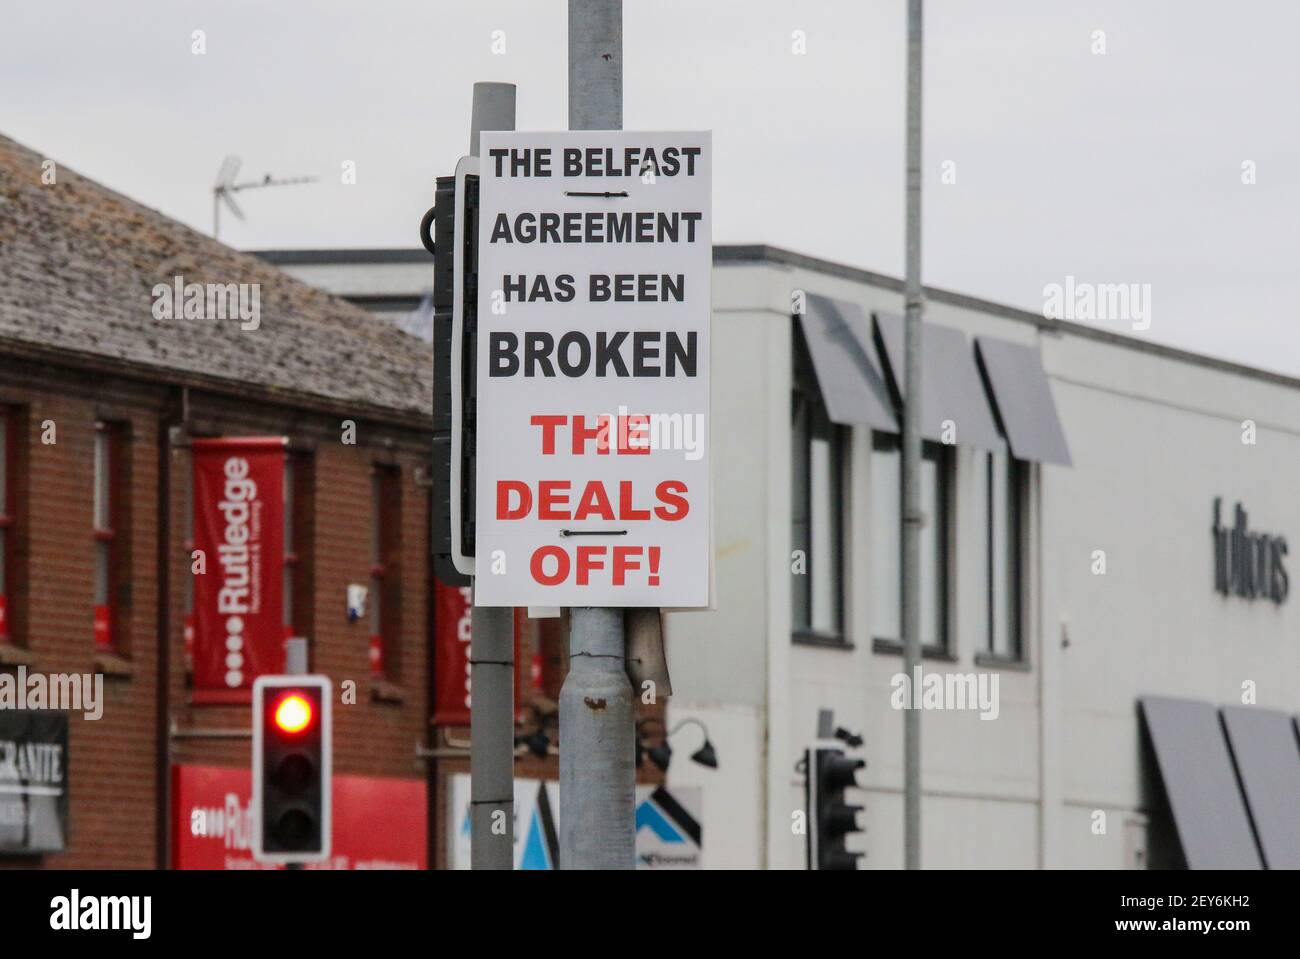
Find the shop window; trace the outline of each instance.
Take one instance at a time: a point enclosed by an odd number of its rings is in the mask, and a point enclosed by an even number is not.
[[[401,500],[400,472],[395,466],[377,465],[372,469],[371,486],[371,545],[372,561],[369,599],[371,668],[373,677],[395,681],[399,676],[401,597]]]
[[[837,645],[845,644],[843,624],[843,558],[845,514],[843,478],[848,448],[849,431],[830,420],[801,330],[795,327],[792,409],[793,464],[792,485],[792,624],[796,640]]]
[[[898,436],[878,433],[873,436],[869,491],[871,507],[873,646],[884,651],[901,650],[902,624],[901,599],[902,556],[901,541],[902,492],[901,485],[901,449]],[[923,444],[920,473],[921,507],[926,519],[920,535],[920,590],[922,647],[926,653],[944,655],[948,653],[948,623],[949,537],[953,459],[953,448],[927,442]]]
[[[123,641],[122,620],[124,613],[122,600],[129,592],[129,522],[128,518],[129,484],[126,428],[122,423],[99,422],[95,425],[93,456],[93,532],[95,556],[93,631],[95,648],[101,652],[122,652]]]
[[[1004,451],[983,454],[975,478],[976,502],[983,518],[983,536],[981,564],[984,574],[981,596],[983,630],[983,653],[998,660],[1018,661],[1024,658],[1023,637],[1024,519],[1028,471],[1028,466]]]

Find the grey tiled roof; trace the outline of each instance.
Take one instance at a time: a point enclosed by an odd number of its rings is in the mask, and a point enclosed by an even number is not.
[[[249,397],[250,401],[277,399],[369,415],[394,414],[402,420],[431,415],[432,377],[430,346],[387,321],[294,279],[255,256],[243,254],[58,165],[55,185],[42,184],[43,156],[0,135],[0,352],[8,352],[173,381]],[[154,319],[154,284],[171,284],[178,274],[187,282],[260,285],[260,329],[243,332],[238,319]]]

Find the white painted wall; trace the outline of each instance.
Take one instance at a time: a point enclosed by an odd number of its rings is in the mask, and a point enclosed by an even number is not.
[[[1179,696],[1226,704],[1240,703],[1243,682],[1257,683],[1259,705],[1300,711],[1300,610],[1294,596],[1285,604],[1222,597],[1213,590],[1212,500],[1221,495],[1228,511],[1239,499],[1248,511],[1252,530],[1286,535],[1293,544],[1300,533],[1300,506],[1291,481],[1300,463],[1300,390],[1074,337],[1062,337],[1044,350],[1076,464],[1074,470],[1049,469],[1044,489],[1045,522],[1054,531],[1049,555],[1060,581],[1048,618],[1068,617],[1070,645],[1061,654],[1062,749],[1069,759],[1063,766],[1065,799],[1085,813],[1093,809],[1132,810],[1141,805],[1135,701],[1142,693]],[[1077,815],[1066,815],[1064,843],[1067,861],[1095,862],[1097,842]],[[1243,446],[1241,424],[1247,418],[1258,420],[1258,444]],[[1096,577],[1089,569],[1092,550],[1106,549],[1107,574]]]
[[[1032,509],[1028,671],[1000,671],[1001,716],[990,723],[969,712],[923,714],[924,863],[932,867],[1124,867],[1142,844],[1145,799],[1140,790],[1136,699],[1149,692],[1238,703],[1243,679],[1259,682],[1259,702],[1295,711],[1300,701],[1300,605],[1225,599],[1212,590],[1211,499],[1243,500],[1256,530],[1300,537],[1300,500],[1285,478],[1300,474],[1299,389],[1071,333],[1041,334],[1028,322],[932,301],[926,320],[1040,346],[1076,465],[1036,468],[1038,508]],[[856,800],[866,806],[865,868],[901,867],[902,714],[889,706],[890,680],[902,657],[871,652],[867,430],[855,430],[849,480],[846,614],[851,651],[794,645],[790,642],[789,557],[790,290],[802,289],[900,313],[900,295],[807,270],[763,262],[715,268],[714,445],[718,588],[716,611],[672,616],[668,649],[676,690],[670,714],[709,716],[735,744],[766,743],[758,764],[730,751],[716,733],[721,770],[673,769],[672,780],[704,785],[710,862],[802,869],[804,839],[791,833],[791,814],[803,806],[803,785],[794,765],[813,738],[818,708],[833,708],[838,724],[865,735],[868,764]],[[926,668],[981,672],[974,660],[984,638],[973,616],[979,562],[971,450],[959,449],[956,486],[953,663],[926,661]],[[1248,416],[1260,422],[1259,446],[1242,447],[1239,423]],[[1102,578],[1089,572],[1092,548],[1106,548],[1110,571]],[[1107,811],[1107,834],[1093,833],[1093,810]]]
[[[1042,333],[1029,321],[933,300],[927,304],[926,320],[1040,347],[1075,463],[1072,469],[1049,465],[1036,470],[1028,628],[1031,669],[1000,674],[1001,716],[991,723],[971,713],[924,713],[924,864],[933,867],[1125,867],[1145,835],[1135,700],[1148,692],[1238,703],[1242,681],[1255,681],[1260,704],[1300,712],[1300,499],[1290,478],[1300,475],[1300,387],[1260,375],[1222,370],[1073,332]],[[797,288],[900,313],[901,295],[825,272],[766,262],[722,263],[714,271],[713,428],[716,609],[668,616],[668,656],[675,687],[669,721],[692,715],[706,723],[720,758],[717,772],[689,763],[699,730],[680,732],[669,781],[704,788],[705,865],[732,868],[804,868],[804,839],[791,833],[791,815],[803,806],[802,778],[793,767],[813,738],[818,708],[834,708],[838,725],[863,733],[868,766],[855,800],[866,805],[865,868],[901,866],[901,714],[889,706],[890,678],[901,666],[899,656],[871,652],[870,540],[867,430],[856,430],[850,462],[846,614],[852,651],[796,646],[790,640],[790,292]],[[1212,589],[1211,504],[1215,496],[1246,505],[1254,529],[1290,537],[1296,595],[1284,606],[1219,597]],[[973,672],[982,637],[971,621],[977,564],[970,450],[958,451],[953,662],[925,666]],[[425,266],[361,264],[288,268],[304,280],[347,294],[419,294],[431,280]],[[1258,422],[1258,445],[1241,445],[1241,420]],[[1107,575],[1089,571],[1094,548],[1107,551]],[[1106,812],[1107,832],[1092,832],[1096,810]]]

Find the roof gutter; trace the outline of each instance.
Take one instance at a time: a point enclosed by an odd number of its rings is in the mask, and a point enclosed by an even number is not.
[[[295,390],[283,389],[108,357],[102,355],[37,345],[0,336],[0,349],[18,358],[50,363],[130,378],[248,399],[254,399],[313,412],[356,416],[393,425],[428,430],[432,428],[432,413],[394,409],[360,400],[350,400]]]

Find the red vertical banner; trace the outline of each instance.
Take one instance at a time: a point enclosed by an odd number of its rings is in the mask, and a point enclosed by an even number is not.
[[[470,685],[471,591],[469,587],[457,587],[447,585],[434,578],[435,617],[435,675],[436,685],[434,722],[440,725],[467,725],[470,720]]]
[[[197,703],[249,703],[253,681],[259,676],[283,671],[284,466],[286,441],[283,437],[200,439],[192,440],[194,549],[202,551],[204,572],[193,574],[193,701]]]
[[[470,721],[471,687],[470,653],[471,635],[471,588],[449,586],[434,578],[435,628],[435,698],[433,722],[439,725],[468,725]],[[515,709],[516,721],[522,716],[522,666],[520,660],[520,634],[525,611],[520,609],[513,615],[515,670]]]

